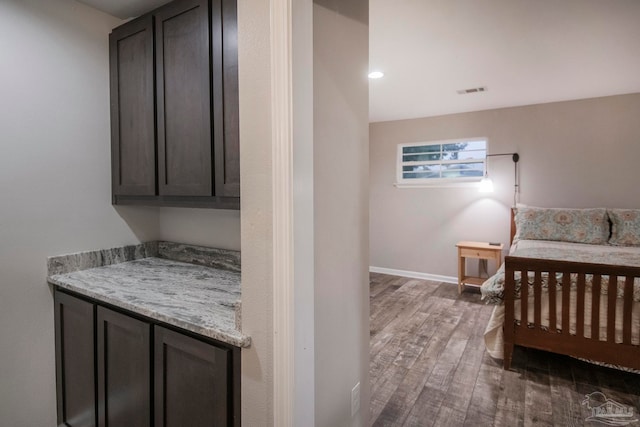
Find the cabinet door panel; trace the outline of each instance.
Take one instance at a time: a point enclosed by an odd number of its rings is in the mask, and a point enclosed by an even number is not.
[[[211,120],[209,17],[208,1],[196,0],[186,0],[172,3],[156,11],[156,54],[159,194],[170,196],[209,196],[213,195]]]
[[[96,423],[96,406],[94,365],[95,361],[94,344],[94,305],[60,292],[56,291],[54,297],[55,303],[56,361],[56,371],[58,414],[58,424],[73,427],[94,427]]]
[[[147,323],[99,306],[97,310],[98,390],[98,423],[99,427],[116,426],[147,427],[151,426],[151,346],[150,341],[151,325]]]
[[[212,68],[214,100],[213,104],[214,118],[214,137],[215,195],[225,197],[240,197],[239,110],[238,87],[237,21],[237,5],[236,0],[212,0],[211,8]]]
[[[114,30],[110,37],[112,152],[112,181],[114,195],[156,195],[155,125],[153,65],[153,18],[149,16],[128,23]]]
[[[155,361],[155,426],[160,427],[187,426],[198,427],[231,426],[232,420],[229,405],[231,400],[229,382],[230,351],[200,341],[161,327],[154,327],[155,347],[154,353]]]

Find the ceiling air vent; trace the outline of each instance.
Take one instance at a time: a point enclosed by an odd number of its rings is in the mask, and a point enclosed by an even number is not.
[[[486,92],[487,91],[487,87],[475,87],[477,88],[473,88],[458,90],[457,91],[458,94],[468,94],[475,93]]]

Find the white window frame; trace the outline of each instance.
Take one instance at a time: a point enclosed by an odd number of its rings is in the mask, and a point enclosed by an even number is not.
[[[489,151],[489,142],[487,137],[471,137],[458,139],[426,141],[413,143],[402,143],[397,145],[396,180],[395,186],[399,188],[432,187],[476,187],[486,173],[486,155]],[[474,163],[483,163],[483,176],[473,177],[441,178],[419,178],[407,179],[403,178],[403,166],[408,166],[411,162],[403,162],[403,148],[415,146],[440,145],[460,143],[481,140],[485,141],[485,159],[477,159]],[[464,160],[442,160],[438,161],[433,161],[433,164],[439,164],[443,165],[448,164],[465,163]],[[425,163],[424,161],[419,163]]]

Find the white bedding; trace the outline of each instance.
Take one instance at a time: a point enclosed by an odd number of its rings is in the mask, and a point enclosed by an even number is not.
[[[603,256],[603,246],[560,242],[520,240],[511,247],[510,254],[518,256],[528,256],[538,258],[548,258],[558,252],[573,252],[573,260],[589,258],[589,262],[594,262],[592,258],[598,258],[601,263],[631,265],[640,265],[640,247],[625,247],[605,246],[607,252]],[[485,343],[489,354],[494,358],[502,359],[504,342],[503,329],[505,311],[504,304],[500,304],[495,307],[484,335]],[[634,297],[632,317],[632,344],[640,345],[640,302]],[[600,297],[600,330],[599,339],[603,341],[607,339],[606,329],[607,325],[607,296]],[[622,298],[616,298],[616,342],[622,342]],[[571,292],[570,297],[570,330],[571,334],[576,334],[576,292]],[[591,338],[591,298],[587,297],[585,301],[585,337]],[[543,292],[541,298],[543,318],[541,319],[543,326],[549,328],[548,307],[549,302],[548,293]],[[531,292],[528,297],[529,311],[528,309],[529,322],[533,324],[533,296]],[[556,330],[561,324],[561,304],[556,304],[557,308]],[[520,300],[515,300],[515,318],[520,321]],[[556,290],[556,302],[561,301],[561,290]],[[605,296],[606,286],[602,286],[601,294]]]

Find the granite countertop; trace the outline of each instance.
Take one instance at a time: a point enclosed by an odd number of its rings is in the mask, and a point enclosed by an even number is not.
[[[171,325],[239,347],[249,347],[251,338],[241,333],[240,314],[240,276],[239,253],[230,251],[164,242],[151,242],[135,246],[53,257],[48,260],[49,273],[48,280],[51,284]]]

